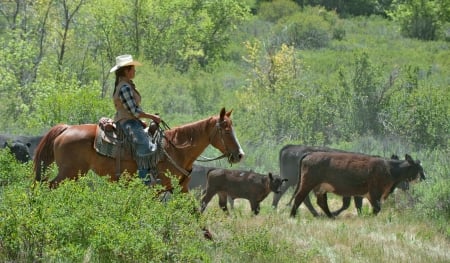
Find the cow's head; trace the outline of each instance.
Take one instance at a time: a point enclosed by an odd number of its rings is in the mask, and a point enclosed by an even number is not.
[[[404,191],[407,191],[409,188],[409,182],[407,181],[403,181],[399,182],[394,188],[393,187],[391,191],[392,191],[396,188],[395,187],[400,189]],[[399,156],[395,154],[392,154],[391,157],[392,160],[400,160]]]
[[[272,191],[277,194],[280,193],[281,189],[282,186],[284,182],[288,181],[288,179],[284,178],[279,177],[281,176],[274,176],[273,174],[269,172],[268,177],[269,175],[270,183],[270,187],[271,191]]]
[[[405,156],[405,160],[407,161],[410,166],[409,170],[413,173],[410,179],[410,181],[416,181],[418,178],[421,181],[426,179],[423,167],[422,166],[420,160],[413,160],[413,159],[410,155],[406,154]]]
[[[24,163],[31,160],[30,149],[31,144],[29,143],[25,143],[27,144],[20,142],[13,142],[10,144],[7,142],[5,142],[4,146],[5,148],[8,147],[10,151],[15,157],[17,160],[23,163]]]

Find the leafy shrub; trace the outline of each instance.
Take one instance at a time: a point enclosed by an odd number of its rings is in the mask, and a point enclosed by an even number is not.
[[[280,0],[276,1],[262,2],[258,10],[258,15],[261,19],[269,21],[275,23],[280,19],[291,15],[295,13],[300,11],[300,7],[293,1],[287,0]]]
[[[1,193],[0,212],[0,237],[0,261],[18,260],[23,261],[37,261],[54,262],[59,261],[80,262],[87,258],[95,262],[182,262],[207,261],[207,256],[199,252],[204,244],[204,238],[201,234],[201,221],[197,210],[198,204],[194,197],[188,194],[181,194],[178,186],[168,202],[159,202],[157,189],[148,189],[138,180],[123,180],[117,183],[110,183],[104,178],[90,173],[76,181],[67,181],[54,190],[50,190],[45,186],[31,190],[26,187],[5,187]]]
[[[402,34],[407,37],[416,38],[424,40],[435,40],[440,37],[442,26],[450,14],[450,9],[448,9],[448,3],[446,7],[443,1],[432,1],[415,0],[406,2],[400,1],[394,1],[394,10],[389,12],[390,17],[399,22],[400,24]]]
[[[280,36],[282,42],[292,45],[300,49],[315,49],[327,47],[329,45],[330,37],[330,25],[319,15],[303,11],[305,12],[298,13],[281,20],[277,29],[276,30]]]
[[[417,210],[426,220],[432,220],[438,224],[443,232],[450,236],[450,228],[448,225],[450,218],[450,167],[448,162],[449,150],[435,150],[433,151],[424,151],[428,159],[433,160],[433,166],[430,165],[431,162],[427,162],[423,164],[427,179],[419,184],[417,191],[415,191],[415,196],[418,201]]]
[[[444,101],[450,96],[450,90],[444,88],[427,76],[422,77],[419,68],[413,67],[404,67],[400,81],[401,88],[391,95],[386,108],[385,117],[385,127],[390,133],[399,135],[409,139],[419,146],[427,145],[433,148],[437,147],[442,148],[448,146],[450,139],[448,132],[450,128],[450,105]]]
[[[0,151],[0,186],[4,186],[14,184],[20,184],[24,183],[28,179],[31,172],[31,162],[23,164],[17,161],[13,154],[10,152],[9,148],[2,148]],[[15,173],[11,173],[12,170]]]
[[[27,126],[31,128],[46,126],[50,127],[60,123],[76,124],[95,123],[103,116],[112,117],[114,112],[112,102],[109,96],[105,98],[101,98],[101,86],[95,81],[86,85],[82,85],[75,79],[63,73],[61,73],[56,80],[51,80],[41,81],[34,84],[41,87],[41,93],[37,94],[35,98],[34,105],[35,110],[31,114],[32,118],[25,120]]]

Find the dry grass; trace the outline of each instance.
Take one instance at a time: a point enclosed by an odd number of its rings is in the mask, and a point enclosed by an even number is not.
[[[302,205],[296,218],[289,218],[290,207],[285,206],[291,194],[287,193],[283,198],[277,211],[271,209],[271,194],[262,204],[262,210],[259,216],[252,216],[248,202],[244,200],[236,200],[235,208],[228,217],[218,208],[216,197],[211,201],[205,213],[209,227],[214,236],[214,243],[211,254],[215,262],[378,262],[450,262],[450,241],[429,222],[417,220],[414,214],[414,210],[403,207],[399,208],[394,201],[399,199],[389,198],[383,205],[380,214],[375,217],[369,214],[371,210],[366,202],[364,206],[364,215],[358,216],[353,204],[337,218],[333,220],[323,216],[316,218],[312,217],[308,210]],[[330,198],[330,207],[337,208],[341,206],[341,198]]]

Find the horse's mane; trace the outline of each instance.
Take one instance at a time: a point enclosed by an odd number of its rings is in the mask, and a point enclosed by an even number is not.
[[[182,125],[178,126],[175,127],[165,131],[165,134],[168,139],[174,143],[178,145],[183,145],[187,143],[191,143],[192,138],[192,134],[196,134],[198,130],[202,131],[206,130],[208,125],[211,123],[214,118],[215,117],[211,117],[196,121],[195,122]]]

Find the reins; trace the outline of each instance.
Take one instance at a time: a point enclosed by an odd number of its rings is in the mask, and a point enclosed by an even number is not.
[[[199,157],[203,158],[202,159],[198,159],[195,161],[204,162],[209,162],[229,157],[227,155],[223,154],[219,156],[214,158],[211,158],[200,155]],[[179,170],[184,174],[185,174],[186,176],[190,174],[184,169],[175,163],[175,162],[168,154],[164,149],[165,156],[166,155],[171,163]],[[162,124],[164,130],[171,129],[169,125],[164,121],[163,122],[162,118],[160,124]],[[166,139],[169,143],[171,145],[176,148],[179,148],[170,140],[166,138]],[[218,121],[216,124],[216,128],[221,132],[222,130]],[[221,138],[222,142],[226,149],[226,145],[223,140],[223,136],[221,136]],[[211,141],[211,136],[210,138],[210,143]],[[217,134],[216,132],[214,136]]]
[[[191,175],[190,174],[187,170],[177,164],[170,155],[169,155],[164,147],[162,147],[164,155],[165,155],[170,163],[184,175],[187,176]],[[158,126],[158,128],[162,130],[161,132],[166,140],[172,147],[177,148],[172,141],[167,138],[163,132],[165,130],[169,130],[171,129],[169,125],[164,121],[161,118],[160,123],[162,126],[162,128]]]

